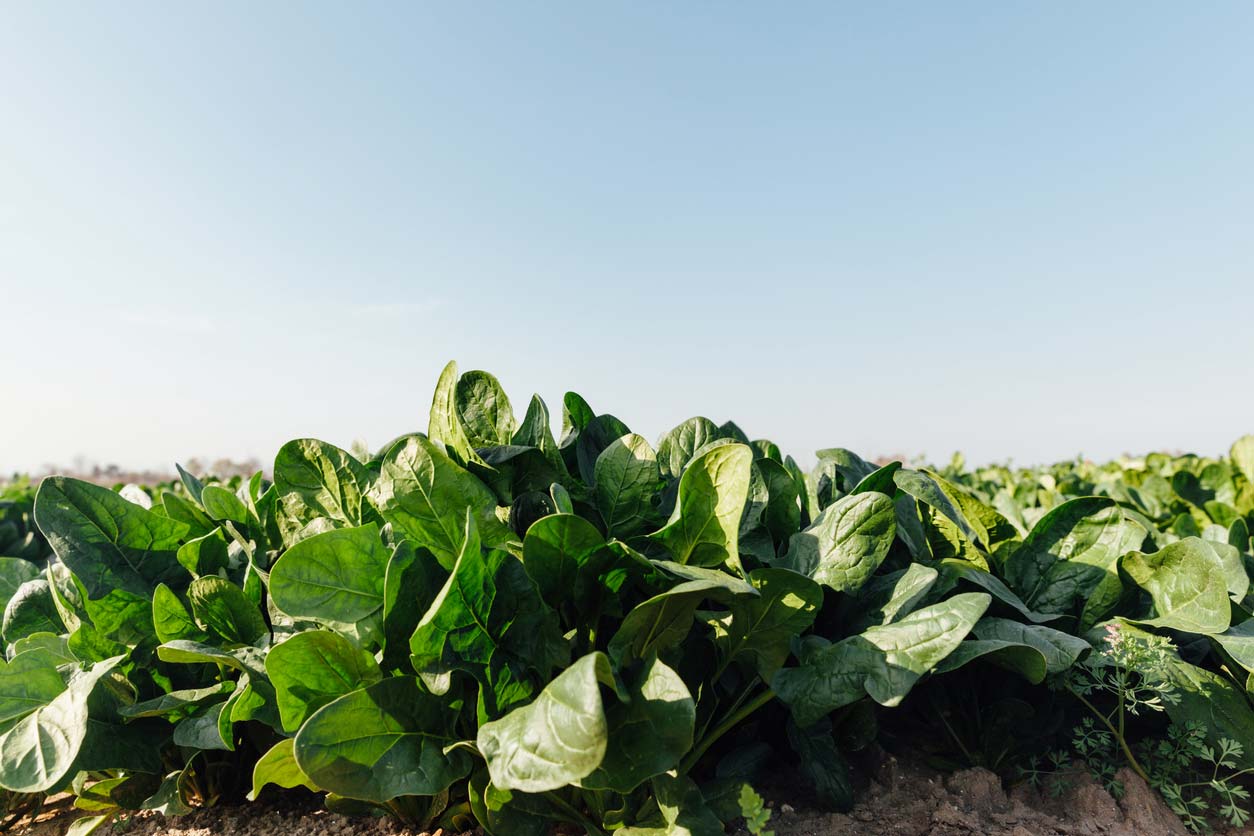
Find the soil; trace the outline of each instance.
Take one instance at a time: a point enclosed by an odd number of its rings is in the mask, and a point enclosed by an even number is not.
[[[769,826],[776,836],[1058,836],[1187,836],[1187,832],[1157,794],[1126,768],[1118,776],[1126,791],[1118,801],[1084,771],[1067,774],[1058,797],[1045,797],[1025,785],[1006,791],[997,775],[978,767],[946,775],[884,755],[854,809],[847,814],[827,813],[783,802],[779,792],[768,792],[773,813]],[[439,831],[421,835],[389,820],[350,818],[317,809],[308,797],[271,796],[271,800],[239,807],[221,806],[171,820],[143,813],[104,833],[131,836],[453,836]],[[27,836],[63,836],[75,814],[64,800],[26,830]],[[1254,836],[1254,827],[1240,830],[1217,831],[1224,836]],[[23,834],[22,824],[13,833]]]

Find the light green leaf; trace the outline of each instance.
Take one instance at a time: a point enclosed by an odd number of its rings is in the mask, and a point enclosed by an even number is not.
[[[326,622],[354,623],[362,620],[379,610],[383,606],[386,568],[391,555],[380,539],[378,527],[372,523],[360,527],[336,529],[312,536],[293,545],[277,561],[270,573],[270,592],[277,607],[289,616],[315,619]]]
[[[789,705],[799,726],[807,727],[837,708],[850,704],[867,694],[882,705],[895,706],[906,696],[917,680],[955,650],[990,604],[992,597],[984,593],[964,593],[916,611],[897,622],[875,627],[809,654],[800,667],[784,669],[774,677],[773,687],[779,698]]]
[[[887,555],[896,533],[894,501],[877,491],[845,496],[825,509],[814,523],[806,530],[793,535],[788,552],[780,565],[806,576],[837,591],[854,591],[861,587],[876,571]]]
[[[252,788],[246,799],[255,801],[263,788],[269,784],[289,789],[297,787],[304,787],[315,792],[320,789],[301,770],[295,759],[294,749],[295,741],[291,737],[279,741],[258,760],[254,767]]]
[[[371,494],[384,519],[391,523],[400,535],[433,552],[446,569],[451,569],[460,549],[467,510],[473,513],[483,541],[490,546],[502,545],[516,541],[513,533],[496,517],[496,497],[481,481],[454,462],[432,442],[415,435],[401,440],[388,452]]]
[[[679,563],[691,563],[702,566],[718,566],[725,563],[738,568],[738,534],[740,518],[748,493],[753,450],[743,444],[727,444],[708,451],[689,464],[680,479],[677,504],[668,525],[651,536],[665,546]]]
[[[648,442],[640,435],[628,434],[612,442],[596,459],[594,496],[609,533],[619,537],[629,537],[643,530],[652,513],[651,500],[660,487],[661,477],[654,452]]]
[[[477,737],[478,748],[486,759],[492,783],[501,789],[535,793],[556,790],[589,776],[601,763],[606,753],[608,728],[600,691],[600,683],[612,686],[613,678],[608,659],[603,653],[595,652],[579,659],[545,687],[536,700],[527,706],[515,709],[501,719],[481,725]]]
[[[1134,621],[1141,624],[1203,634],[1222,634],[1230,625],[1231,613],[1223,565],[1210,543],[1199,538],[1186,538],[1151,554],[1129,553],[1120,561],[1120,567],[1134,582],[1148,593],[1153,605],[1153,615]]]
[[[605,708],[607,731],[607,748],[599,766],[590,774],[578,782],[581,787],[628,793],[650,778],[675,768],[692,746],[696,715],[693,698],[682,678],[677,672],[655,658],[650,658],[627,683],[628,701],[614,700]]]
[[[272,648],[265,659],[265,667],[276,692],[278,708],[285,732],[296,732],[307,718],[324,705],[341,696],[379,681],[383,676],[373,656],[355,646],[339,634],[325,631],[306,631],[298,634]]]

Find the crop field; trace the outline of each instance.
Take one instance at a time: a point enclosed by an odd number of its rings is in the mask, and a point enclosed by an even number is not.
[[[116,832],[141,821],[288,798],[350,816],[389,816],[401,828],[511,836],[569,833],[669,836],[783,832],[785,809],[850,812],[887,756],[944,774],[979,768],[1002,790],[1047,798],[1080,781],[1112,797],[1151,796],[1165,832],[1240,828],[1248,822],[1254,758],[1254,594],[1254,435],[1235,441],[1227,458],[1156,454],[1099,464],[1080,459],[1038,468],[877,465],[844,448],[821,449],[808,472],[769,440],[749,438],[736,424],[692,417],[652,443],[571,392],[562,400],[560,439],[539,396],[517,412],[494,376],[449,365],[437,383],[427,427],[367,454],[304,438],[283,445],[267,474],[221,478],[180,468],[178,481],[109,487],[60,476],[0,486],[0,600],[4,657],[0,664],[0,828],[20,828],[49,798],[74,799],[60,826],[73,836]]]

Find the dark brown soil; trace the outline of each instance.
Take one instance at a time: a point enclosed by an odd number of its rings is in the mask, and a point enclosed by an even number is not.
[[[771,802],[773,813],[769,826],[777,836],[1075,836],[1186,836],[1187,832],[1152,789],[1128,770],[1119,773],[1126,792],[1118,802],[1086,773],[1067,774],[1061,794],[1049,799],[1022,785],[1007,792],[994,774],[978,768],[945,775],[884,756],[855,808],[847,814],[832,814],[793,806],[777,798]],[[309,801],[287,798],[239,807],[217,807],[172,820],[145,814],[115,824],[107,836],[375,836],[421,836],[389,820],[349,818],[317,809]],[[31,836],[63,836],[74,814],[64,803],[26,832]],[[1237,831],[1220,831],[1227,836],[1254,836],[1254,828]],[[429,836],[450,836],[437,831]]]

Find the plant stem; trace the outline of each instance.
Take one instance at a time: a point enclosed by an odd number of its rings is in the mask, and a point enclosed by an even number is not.
[[[585,828],[589,836],[605,836],[604,832],[578,810],[563,799],[555,792],[544,793],[546,799],[558,809],[565,814],[568,820]]]
[[[680,766],[679,771],[681,775],[687,774],[695,765],[710,747],[715,742],[751,714],[768,703],[775,698],[774,692],[768,688],[756,697],[728,715],[684,759]]]
[[[1129,765],[1137,775],[1148,783],[1150,778],[1136,759],[1121,732],[1110,721],[1107,716],[1103,714],[1088,700],[1080,693],[1072,689],[1071,691],[1115,736],[1122,751]]]

